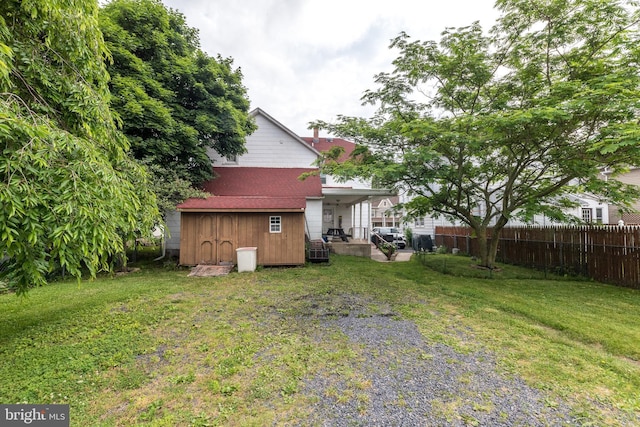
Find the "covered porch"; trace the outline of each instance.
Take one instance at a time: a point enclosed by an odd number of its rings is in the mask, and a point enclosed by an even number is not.
[[[342,230],[348,238],[348,242],[341,238],[337,239],[330,237],[326,240],[338,240],[348,243],[369,243],[370,239],[370,231],[372,227],[371,214],[371,199],[375,197],[396,195],[391,190],[383,189],[358,189],[343,187],[323,187],[322,220],[322,233],[325,237],[329,230]]]

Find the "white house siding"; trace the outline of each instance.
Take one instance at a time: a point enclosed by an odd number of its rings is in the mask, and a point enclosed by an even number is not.
[[[247,153],[237,157],[237,163],[230,163],[213,150],[209,149],[208,154],[214,161],[214,167],[247,167],[302,168],[312,167],[317,155],[307,144],[293,136],[258,113],[254,118],[258,127],[254,133],[246,138],[246,145]]]
[[[430,235],[433,239],[435,236],[435,228],[438,226],[458,226],[462,224],[459,222],[452,222],[444,218],[445,217],[434,218],[430,216],[425,217],[411,220],[403,226],[399,228],[404,229],[408,228],[411,229],[414,236],[421,235]]]
[[[306,202],[305,219],[306,223],[305,225],[305,229],[309,236],[310,240],[317,240],[322,238],[322,209],[323,203],[321,199],[308,199]]]
[[[167,213],[165,221],[167,228],[169,232],[166,237],[165,246],[168,253],[175,252],[179,251],[180,247],[180,213],[176,211],[171,211]]]
[[[327,187],[343,188],[364,189],[370,189],[371,185],[364,181],[356,179],[349,180],[345,182],[339,182],[332,176],[326,176],[326,183],[322,186]]]
[[[334,221],[334,226],[342,228],[347,231],[351,226],[352,216],[352,210],[351,206],[338,206],[335,208]]]

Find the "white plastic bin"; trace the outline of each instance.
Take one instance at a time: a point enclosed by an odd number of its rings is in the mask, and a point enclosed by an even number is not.
[[[238,272],[251,272],[255,271],[257,262],[257,247],[242,247],[236,249],[237,255],[237,264]]]

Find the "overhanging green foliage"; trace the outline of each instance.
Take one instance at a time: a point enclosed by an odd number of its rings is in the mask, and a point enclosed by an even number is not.
[[[253,132],[255,125],[248,114],[249,104],[240,69],[233,69],[232,58],[210,57],[200,49],[198,31],[186,24],[185,18],[179,11],[167,8],[158,0],[114,0],[100,9],[100,25],[112,57],[107,69],[111,76],[112,108],[117,112],[136,158],[154,166],[154,179],[158,184],[157,193],[163,206],[174,206],[193,194],[183,187],[185,182],[195,187],[212,177],[212,163],[206,150],[211,149],[223,156],[233,156],[243,154],[245,137]],[[165,187],[174,187],[168,192]]]
[[[123,251],[123,239],[140,232],[147,233],[158,219],[155,197],[148,189],[145,171],[128,157],[128,142],[116,129],[108,104],[108,77],[103,61],[108,54],[97,24],[97,4],[93,1],[46,0],[37,2],[3,2],[0,6],[0,167],[0,258],[8,257],[9,266],[0,273],[20,292],[25,292],[29,287],[46,283],[47,274],[61,268],[79,278],[84,267],[94,276],[100,269],[109,269],[109,259]]]

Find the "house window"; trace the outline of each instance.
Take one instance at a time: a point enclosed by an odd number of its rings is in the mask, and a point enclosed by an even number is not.
[[[603,208],[599,208],[601,207],[595,209],[595,219],[596,223],[601,224],[603,223]]]
[[[324,209],[323,212],[323,222],[328,223],[332,223],[333,221],[333,213],[332,209]]]
[[[415,226],[418,227],[424,227],[425,223],[424,217],[420,217],[422,218],[415,218]]]
[[[587,223],[590,223],[592,219],[592,210],[589,208],[583,208],[582,211],[582,220]]]
[[[596,208],[596,223],[601,224],[602,224],[602,218],[603,220],[602,213],[602,208]]]
[[[281,233],[281,216],[270,216],[270,233]]]
[[[225,157],[224,165],[225,164],[238,164],[238,162],[237,155],[229,155]]]
[[[326,184],[327,182],[327,175],[325,174],[321,174],[320,176],[321,180],[321,184]]]

